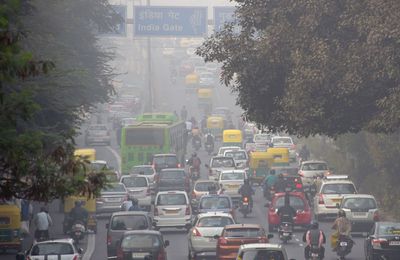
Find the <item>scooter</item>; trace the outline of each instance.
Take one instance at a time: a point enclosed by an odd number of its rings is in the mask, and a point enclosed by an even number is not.
[[[293,233],[293,224],[289,222],[283,222],[279,225],[278,229],[278,233],[279,237],[283,242],[285,244],[290,240],[292,239]]]
[[[337,256],[338,256],[340,260],[344,260],[346,255],[348,255],[351,251],[352,246],[354,242],[349,238],[344,236],[340,236],[337,242],[337,246],[336,250]]]
[[[191,179],[194,181],[198,180],[200,178],[200,174],[199,169],[196,169],[192,166],[190,166],[189,170]]]
[[[214,149],[213,145],[209,143],[206,143],[205,145],[205,149],[209,156],[210,155],[211,155]]]
[[[243,195],[242,200],[241,206],[239,210],[243,215],[244,218],[248,217],[247,216],[251,211],[251,207],[249,197],[245,196],[244,197]]]
[[[83,239],[85,235],[86,231],[85,227],[83,223],[79,221],[77,221],[73,223],[70,233],[71,238],[77,243],[75,244],[79,244],[79,241]]]

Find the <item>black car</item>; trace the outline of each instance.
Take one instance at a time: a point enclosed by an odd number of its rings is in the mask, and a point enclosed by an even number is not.
[[[176,154],[157,154],[153,156],[152,164],[157,173],[161,171],[162,169],[171,168],[180,168],[181,166],[177,157]]]
[[[124,233],[120,241],[117,251],[117,259],[120,260],[145,259],[151,259],[166,260],[167,256],[165,248],[169,245],[169,241],[167,240],[164,241],[162,234],[158,231],[148,230],[134,231],[128,231]]]
[[[365,241],[365,251],[366,259],[370,260],[389,259],[400,259],[400,223],[390,222],[376,222],[367,237]]]
[[[178,168],[174,168],[176,169],[164,169],[160,172],[156,174],[155,183],[154,189],[156,193],[160,191],[169,191],[180,190],[188,192],[190,192],[190,180],[184,169]]]

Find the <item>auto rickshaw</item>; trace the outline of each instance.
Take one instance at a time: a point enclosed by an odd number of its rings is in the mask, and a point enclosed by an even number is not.
[[[195,92],[199,85],[199,76],[195,73],[189,73],[185,78],[186,92]]]
[[[199,105],[208,105],[212,103],[212,98],[213,94],[212,89],[208,88],[199,88],[197,91],[197,96]]]
[[[87,160],[92,161],[96,160],[96,150],[91,148],[84,148],[82,149],[76,149],[74,152],[74,156],[81,157],[85,158]]]
[[[215,116],[211,116],[207,118],[207,128],[216,139],[222,139],[222,136],[224,128],[224,121],[223,117]]]
[[[223,146],[237,146],[242,147],[242,143],[243,141],[242,136],[242,132],[241,130],[233,129],[223,130]]]
[[[63,231],[66,235],[69,230],[71,225],[69,215],[72,209],[75,205],[75,202],[78,201],[83,202],[82,207],[86,209],[88,213],[87,227],[85,227],[89,230],[93,231],[95,234],[97,231],[96,208],[96,199],[93,197],[88,198],[87,196],[69,196],[64,199],[64,214]]]
[[[13,204],[1,204],[0,207],[0,248],[4,253],[8,249],[13,249],[19,251],[21,250],[22,241],[21,238],[21,210],[17,205]]]
[[[290,165],[289,156],[289,149],[287,148],[268,148],[266,153],[267,153],[269,157],[273,158],[273,163],[271,166],[271,167],[282,166],[288,166]]]
[[[266,152],[251,152],[249,158],[249,177],[252,183],[257,183],[260,185],[263,183],[265,178],[269,172],[270,165],[274,164],[273,163],[273,158]]]

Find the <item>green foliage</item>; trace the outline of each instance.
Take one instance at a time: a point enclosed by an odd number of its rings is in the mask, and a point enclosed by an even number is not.
[[[112,56],[99,48],[95,32],[98,27],[112,27],[110,9],[106,0],[37,1],[7,0],[0,3],[0,197],[9,198],[13,196],[23,198],[45,201],[77,193],[97,194],[106,183],[105,173],[96,173],[89,171],[84,161],[73,156],[74,146],[73,138],[75,133],[74,129],[80,124],[82,112],[86,112],[97,103],[106,101],[112,89],[109,83],[112,71],[106,64]]]
[[[237,10],[237,23],[241,29],[240,34],[235,34],[232,25],[208,39],[196,52],[208,61],[216,60],[223,63],[222,80],[239,94],[237,102],[243,108],[248,119],[262,124],[273,130],[281,130],[301,136],[321,134],[336,136],[346,133],[354,133],[364,130],[387,133],[395,131],[400,125],[399,89],[400,69],[398,65],[399,57],[400,21],[397,17],[400,10],[400,2],[395,0],[268,0],[237,0],[239,6]]]

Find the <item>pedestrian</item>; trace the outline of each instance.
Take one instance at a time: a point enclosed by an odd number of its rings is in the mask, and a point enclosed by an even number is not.
[[[35,239],[38,240],[42,237],[42,238],[47,239],[49,238],[49,227],[53,224],[52,220],[45,207],[41,207],[40,212],[36,214],[35,218],[34,219],[34,223],[36,227],[35,235]]]
[[[29,200],[21,200],[21,231],[22,235],[27,235],[29,234],[30,226],[30,222],[32,218],[33,209],[32,205]]]
[[[188,112],[185,106],[183,106],[181,110],[181,120],[186,121],[187,119]]]

